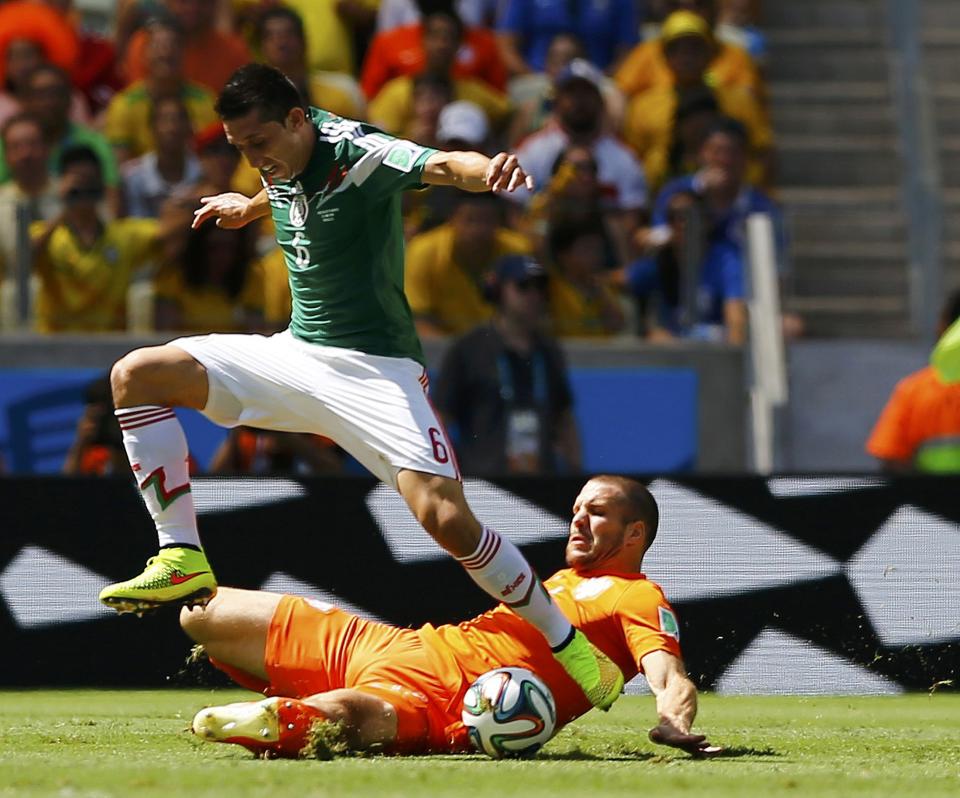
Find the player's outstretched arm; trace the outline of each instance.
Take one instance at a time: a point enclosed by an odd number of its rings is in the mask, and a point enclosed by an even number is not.
[[[472,192],[492,191],[497,192],[511,192],[522,186],[530,190],[534,189],[533,179],[523,171],[515,154],[502,152],[490,158],[480,153],[452,151],[454,152],[437,152],[426,161],[423,173],[423,182],[428,184],[454,186]]]
[[[195,229],[209,219],[215,219],[218,226],[229,229],[237,229],[271,212],[266,189],[263,189],[252,198],[233,192],[200,198],[201,206],[194,211],[192,226]]]
[[[649,737],[653,742],[678,748],[696,756],[711,756],[722,752],[722,748],[710,744],[705,736],[691,733],[691,728],[697,712],[697,690],[688,677],[682,662],[679,658],[665,651],[654,651],[641,659],[647,681],[656,698],[659,723],[649,731]]]

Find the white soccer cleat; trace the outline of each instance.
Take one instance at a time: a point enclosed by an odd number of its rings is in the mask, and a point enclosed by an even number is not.
[[[243,702],[205,708],[197,713],[192,723],[192,731],[200,740],[241,745],[261,757],[277,757],[298,758],[307,744],[309,735],[314,723],[326,719],[322,712],[296,699],[273,697],[256,702]]]

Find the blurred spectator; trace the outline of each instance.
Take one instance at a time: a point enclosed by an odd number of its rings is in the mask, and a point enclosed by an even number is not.
[[[105,195],[103,172],[98,155],[90,147],[79,146],[66,149],[60,157],[59,170],[61,174],[59,192],[64,211],[53,220],[34,224],[34,268],[42,284],[37,305],[37,327],[40,332],[121,330],[125,328],[127,291],[133,273],[148,263],[164,232],[155,220],[141,219],[107,220],[97,210]]]
[[[129,216],[159,218],[162,204],[170,198],[182,195],[198,181],[201,175],[199,162],[189,146],[192,139],[191,124],[186,107],[178,97],[163,97],[151,104],[150,111],[151,134],[156,148],[122,165],[124,213]]]
[[[724,340],[737,346],[745,343],[747,317],[744,282],[744,265],[740,251],[728,240],[709,240],[706,235],[695,241],[691,240],[687,226],[690,213],[702,213],[699,198],[691,192],[680,191],[672,194],[667,205],[667,223],[664,229],[662,245],[653,256],[639,260],[630,266],[627,272],[627,286],[641,308],[642,333],[655,342],[678,337],[688,337],[709,340]],[[684,271],[690,257],[700,261],[695,307],[686,308],[683,301]]]
[[[202,332],[240,332],[264,329],[264,290],[262,265],[256,261],[256,228],[252,227],[230,230],[209,224],[188,231],[182,253],[171,262],[165,264],[156,280],[156,302],[155,325],[157,329]]]
[[[260,267],[263,273],[264,287],[263,303],[264,307],[264,329],[271,332],[285,329],[289,324],[291,316],[292,304],[289,283],[289,277],[284,254],[280,248],[276,246],[260,259]]]
[[[867,441],[866,451],[878,459],[885,470],[899,472],[960,473],[960,383],[946,384],[938,375],[932,366],[928,366],[902,379],[896,386]],[[960,291],[955,291],[948,299],[941,315],[939,329],[940,335],[960,317]]]
[[[259,170],[253,168],[240,155],[239,151],[228,142],[221,122],[216,120],[198,131],[194,137],[194,148],[200,163],[201,176],[196,190],[195,201],[204,196],[234,191],[253,196],[263,188]],[[261,233],[269,232],[272,221],[268,215],[254,223]],[[190,226],[196,205],[191,208],[185,208],[184,230]]]
[[[217,4],[211,0],[162,0],[162,10],[167,12],[153,17],[167,20],[181,29],[183,38],[179,45],[182,49],[182,77],[192,83],[202,85],[215,94],[219,92],[236,69],[252,60],[250,52],[244,40],[235,34],[217,30],[215,26]],[[149,43],[151,24],[148,12],[146,24],[131,36],[124,57],[123,70],[128,83],[147,81],[153,67]]]
[[[194,140],[200,167],[200,176],[192,191],[182,194],[179,199],[164,206],[162,218],[173,231],[164,240],[165,261],[155,282],[156,299],[155,322],[156,329],[188,331],[248,331],[265,329],[264,312],[264,263],[257,258],[257,242],[260,231],[257,222],[234,231],[207,224],[196,230],[191,229],[191,221],[200,196],[214,195],[232,190],[241,155],[227,140],[221,124],[217,121],[197,133]]]
[[[404,26],[415,24],[420,21],[425,9],[436,5],[436,0],[380,0],[377,16],[376,27],[378,32],[388,31]],[[495,20],[499,0],[454,0],[452,7],[467,27],[489,28]],[[449,5],[445,0],[439,2]]]
[[[505,0],[500,10],[497,28],[502,57],[510,73],[516,75],[544,71],[547,51],[554,37],[561,32],[576,34],[584,44],[588,60],[602,70],[611,70],[638,40],[638,23],[637,6],[634,0],[587,0],[581,3],[570,3],[565,0]]]
[[[75,436],[64,462],[63,473],[67,475],[86,476],[129,475],[130,466],[123,443],[122,433],[115,417],[109,374],[105,374],[87,385],[84,391],[84,407],[77,425]]]
[[[580,445],[564,358],[555,341],[546,333],[547,279],[544,269],[534,260],[526,256],[512,255],[499,259],[485,289],[496,309],[492,319],[456,341],[446,353],[439,376],[431,393],[444,422],[456,429],[457,455],[463,473],[470,475],[541,474],[580,470]]]
[[[260,430],[242,426],[231,429],[227,437],[213,456],[209,470],[213,474],[328,474],[336,474],[342,472],[342,454],[332,441],[317,435]]]
[[[124,83],[119,74],[115,48],[112,42],[82,28],[79,23],[79,16],[75,10],[73,0],[42,0],[45,4],[56,10],[66,22],[74,28],[78,44],[78,54],[75,65],[71,71],[73,85],[82,93],[90,113],[94,117],[104,110],[114,94],[122,88]]]
[[[34,69],[25,80],[22,97],[24,111],[39,121],[43,130],[45,142],[50,153],[47,169],[52,176],[58,173],[57,165],[64,150],[76,146],[90,147],[99,157],[111,207],[116,207],[119,172],[114,154],[106,139],[94,130],[73,122],[69,118],[71,90],[69,76],[59,68],[48,63]],[[0,183],[7,181],[10,177],[8,166],[0,149]]]
[[[308,104],[320,107],[335,114],[353,119],[361,118],[365,112],[365,101],[355,80],[347,74],[308,70],[306,58],[306,39],[302,20],[296,12],[286,7],[276,7],[264,11],[257,24],[257,44],[265,63],[280,70],[293,81]]]
[[[777,235],[778,259],[782,268],[785,244],[780,210],[767,194],[747,182],[748,137],[744,127],[734,120],[720,118],[708,130],[699,153],[699,170],[693,175],[677,179],[667,184],[656,200],[652,218],[653,229],[668,223],[668,206],[673,193],[688,192],[702,198],[710,241],[726,241],[742,253],[745,246],[745,229],[747,217],[753,213],[765,213],[772,217]]]
[[[507,254],[529,254],[529,243],[519,234],[502,226],[500,200],[494,195],[486,192],[473,194],[460,192],[456,196],[457,204],[450,221],[411,239],[406,249],[405,290],[419,333],[424,336],[460,334],[491,317],[492,309],[483,292],[484,280],[498,259]]]
[[[478,105],[466,100],[458,100],[447,105],[439,112],[437,128],[437,140],[443,149],[453,151],[477,151],[487,154],[490,149],[489,145],[490,129],[486,116]]]
[[[551,229],[547,246],[552,260],[550,275],[550,308],[553,332],[559,337],[605,337],[618,333],[624,328],[625,318],[606,268],[606,257],[609,245],[604,228],[598,225],[587,224],[582,226],[564,226]]]
[[[410,137],[419,142],[435,141],[437,148],[449,151],[477,151],[491,155],[489,125],[485,113],[475,104],[461,99],[442,106],[438,103],[429,110],[431,116],[424,116],[424,127],[411,129],[413,133],[421,132]],[[458,201],[459,190],[448,187],[427,186],[420,191],[406,192],[402,196],[405,234],[407,239],[417,234],[434,228],[448,221]],[[435,124],[430,125],[429,118],[435,118]]]
[[[0,124],[14,114],[22,110],[22,101],[27,77],[38,67],[46,63],[52,63],[69,72],[75,71],[79,44],[75,32],[54,10],[38,6],[34,3],[15,2],[0,6],[0,94]],[[74,123],[87,124],[90,120],[90,109],[82,93],[71,88],[69,116]]]
[[[426,57],[423,40],[427,23],[430,17],[438,13],[461,20],[450,8],[441,2],[438,8],[427,11],[422,21],[377,34],[373,39],[364,60],[361,83],[367,97],[373,98],[390,79],[405,75],[414,75],[425,69]],[[486,28],[465,27],[454,61],[451,73],[454,78],[474,78],[484,82],[500,92],[506,90],[507,74],[502,61],[494,34]]]
[[[7,120],[0,136],[12,180],[0,186],[0,281],[7,274],[13,274],[18,255],[17,246],[18,237],[17,206],[25,207],[27,224],[56,217],[60,210],[59,195],[54,181],[47,171],[49,152],[39,121],[25,114],[19,114]]]
[[[604,207],[601,186],[597,178],[597,164],[590,149],[581,145],[572,145],[560,154],[553,167],[550,181],[543,191],[535,195],[521,224],[523,230],[534,244],[535,251],[545,262],[549,260],[547,241],[550,230],[560,227],[592,225],[605,228],[609,243],[604,263],[608,269],[627,263],[630,249],[627,231],[630,222],[622,211]]]
[[[720,41],[737,46],[749,53],[755,64],[761,66],[765,64],[769,55],[767,38],[756,24],[756,0],[719,0],[719,11],[715,33]]]
[[[634,217],[647,203],[646,181],[641,166],[629,149],[606,130],[603,100],[598,83],[598,71],[585,61],[576,58],[557,77],[553,112],[542,130],[526,139],[518,148],[517,153],[522,166],[534,178],[536,190],[542,190],[549,182],[553,166],[562,152],[573,144],[587,147],[595,158],[605,208],[631,212]],[[529,201],[529,194],[521,189],[508,196],[517,201]]]
[[[659,174],[658,184],[694,173],[699,167],[700,150],[708,131],[722,116],[716,94],[707,86],[696,86],[678,93],[669,145],[662,164],[658,163],[651,167],[651,171]]]
[[[453,71],[463,32],[460,20],[448,12],[436,12],[426,17],[423,24],[423,46],[425,58],[424,68],[418,77],[438,78],[449,83],[451,87],[451,100],[469,100],[483,109],[492,127],[496,129],[504,125],[510,112],[507,97],[476,78],[454,78]],[[372,122],[388,132],[413,138],[416,131],[411,131],[410,127],[414,114],[414,93],[415,78],[401,76],[387,82],[369,105],[369,116]]]
[[[238,167],[242,160],[239,151],[228,142],[222,125],[219,121],[215,121],[197,132],[194,138],[194,148],[200,163],[200,179],[196,191],[198,197],[226,192],[230,190]],[[192,209],[190,216],[192,220]]]
[[[614,77],[621,90],[629,97],[655,87],[674,85],[674,77],[667,64],[663,40],[658,36],[637,45],[627,56],[616,71]],[[711,54],[706,71],[706,83],[714,88],[736,86],[750,91],[758,98],[763,98],[765,94],[761,78],[748,53],[737,46],[722,41],[710,36]],[[716,0],[669,0],[668,8],[671,13],[679,10],[695,12],[707,21],[708,29],[712,31],[716,18]]]
[[[312,69],[357,75],[359,71],[359,59],[356,45],[368,34],[372,32],[379,0],[285,0],[284,4],[296,10],[303,20],[306,32],[308,65]]]
[[[121,161],[138,156],[156,148],[150,124],[151,108],[159,98],[178,97],[188,111],[193,129],[198,130],[217,119],[214,109],[214,95],[204,87],[184,78],[183,63],[182,35],[174,23],[155,20],[150,23],[145,31],[145,45],[144,52],[147,68],[145,76],[114,97],[107,110],[105,132]]]
[[[693,12],[679,11],[670,15],[664,23],[660,37],[668,68],[673,78],[673,86],[656,86],[637,95],[629,102],[624,127],[624,138],[642,158],[648,182],[658,187],[670,172],[671,153],[678,129],[678,110],[687,110],[712,93],[721,112],[742,122],[749,132],[753,165],[751,177],[756,182],[765,184],[767,173],[766,165],[772,143],[772,131],[755,96],[748,91],[738,87],[707,85],[706,69],[711,56],[712,34],[705,20]]]
[[[517,111],[511,123],[508,141],[512,144],[522,141],[526,136],[540,130],[549,120],[554,101],[555,83],[574,59],[583,59],[584,53],[579,37],[568,33],[558,33],[551,41],[547,52],[545,71],[516,77],[510,81],[509,96]],[[618,130],[621,125],[624,109],[624,97],[611,78],[595,70],[595,79],[603,96],[606,115],[610,130]]]

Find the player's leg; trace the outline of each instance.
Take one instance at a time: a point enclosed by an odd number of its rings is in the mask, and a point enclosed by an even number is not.
[[[391,703],[375,695],[352,689],[338,689],[296,699],[291,697],[273,697],[254,702],[243,702],[206,708],[196,713],[191,728],[203,741],[235,743],[259,754],[293,758],[303,755],[328,756],[343,750],[356,751],[390,747],[397,738],[398,725],[397,712]]]
[[[609,708],[618,697],[623,685],[623,678],[619,668],[575,629],[550,598],[532,567],[517,547],[494,530],[479,523],[467,504],[461,483],[455,479],[404,469],[397,476],[398,489],[420,522],[432,537],[462,564],[471,578],[496,601],[505,603],[544,634],[556,657],[594,705],[604,709]]]
[[[182,608],[180,616],[181,627],[193,641],[203,646],[207,654],[219,664],[227,665],[232,675],[238,671],[264,683],[270,681],[265,666],[265,655],[270,624],[283,595],[276,593],[228,588],[220,588],[217,594],[204,609]]]
[[[149,561],[145,572],[132,579],[106,587],[100,594],[101,601],[121,611],[139,612],[168,603],[202,604],[216,592],[216,582],[200,543],[187,465],[188,449],[184,432],[172,409],[177,406],[201,409],[207,403],[208,381],[205,367],[179,347],[166,345],[136,350],[116,362],[110,374],[117,419],[123,434],[123,442],[138,485],[157,530],[161,552]]]

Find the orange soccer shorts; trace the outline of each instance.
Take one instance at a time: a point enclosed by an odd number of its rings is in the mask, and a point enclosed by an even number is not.
[[[271,695],[299,698],[336,689],[349,688],[380,698],[395,708],[398,720],[398,738],[389,750],[396,753],[448,752],[469,749],[469,744],[459,717],[459,706],[438,678],[417,632],[365,620],[320,601],[284,595],[275,612],[267,634],[265,665],[270,684],[265,684],[221,662],[213,662],[240,684]]]

